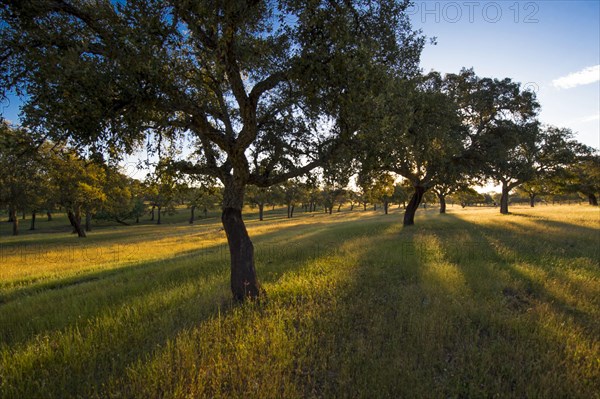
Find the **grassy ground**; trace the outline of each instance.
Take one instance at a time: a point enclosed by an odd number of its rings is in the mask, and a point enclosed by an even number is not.
[[[0,237],[0,398],[244,397],[271,398],[290,397],[431,397],[600,398],[600,212],[589,206],[546,206],[537,208],[513,207],[511,216],[500,216],[497,209],[449,209],[449,215],[437,215],[435,210],[419,211],[415,227],[402,229],[398,210],[387,216],[372,212],[302,215],[292,221],[275,216],[262,223],[249,214],[248,227],[256,245],[258,273],[269,295],[261,304],[232,305],[228,288],[228,257],[224,234],[216,217],[190,226],[181,217],[181,223],[97,228],[85,241],[72,237],[59,219],[50,232]]]

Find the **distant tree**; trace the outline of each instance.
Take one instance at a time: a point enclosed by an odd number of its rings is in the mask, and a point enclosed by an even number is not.
[[[52,165],[50,169],[52,184],[55,190],[58,204],[66,209],[68,218],[74,232],[81,238],[86,237],[85,229],[81,224],[81,217],[84,210],[89,212],[107,199],[103,190],[105,175],[103,167],[94,160],[86,160],[79,156],[74,150],[62,147],[60,152],[52,160]]]
[[[458,166],[465,150],[465,144],[468,140],[467,131],[464,127],[457,103],[446,88],[446,81],[439,73],[433,72],[408,82],[403,79],[392,79],[379,98],[375,112],[380,117],[379,121],[364,128],[364,143],[366,156],[363,162],[363,168],[396,173],[411,182],[413,194],[406,208],[403,221],[404,225],[413,225],[415,214],[426,192],[440,182],[447,170]]]
[[[485,196],[479,193],[471,187],[462,187],[456,191],[452,195],[455,201],[459,203],[462,208],[485,202]]]
[[[511,121],[503,121],[490,130],[483,141],[486,153],[484,164],[485,174],[495,182],[502,185],[502,190],[500,202],[500,211],[503,215],[508,213],[508,200],[510,191],[524,183],[537,179],[550,178],[563,170],[574,162],[579,152],[585,149],[581,144],[574,141],[570,130],[553,127],[540,127],[537,122],[520,123]]]
[[[578,192],[584,195],[587,199],[589,204],[594,206],[598,206],[598,195],[600,195],[600,155],[591,153],[589,149],[590,155],[580,155],[576,161],[567,169],[561,179],[558,180],[558,185],[563,192],[570,193]]]
[[[35,214],[44,203],[43,195],[47,192],[47,175],[45,171],[45,157],[30,132],[22,128],[13,127],[4,122],[0,122],[0,204],[6,206],[9,211],[9,220],[12,224],[12,235],[19,235],[19,219],[17,215],[18,210],[24,212],[28,210],[32,210],[32,219],[31,230],[35,225]]]

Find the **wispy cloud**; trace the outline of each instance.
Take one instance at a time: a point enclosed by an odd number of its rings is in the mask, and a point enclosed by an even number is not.
[[[557,88],[562,89],[567,89],[600,81],[600,65],[595,65],[567,75],[556,79],[552,81],[552,85]]]
[[[579,122],[584,123],[596,121],[600,120],[600,114],[597,114],[593,115],[579,119]]]

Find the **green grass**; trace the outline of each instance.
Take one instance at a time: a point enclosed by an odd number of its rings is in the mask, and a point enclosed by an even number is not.
[[[266,222],[258,222],[254,214],[248,216],[248,229],[255,242],[258,274],[269,296],[259,304],[232,305],[228,288],[228,257],[224,234],[215,217],[190,226],[183,220],[160,226],[99,227],[83,242],[65,231],[39,232],[18,237],[0,236],[0,398],[134,397],[149,398],[242,397],[271,398],[338,397],[390,398],[403,397],[600,398],[600,212],[589,206],[546,206],[537,208],[513,207],[511,215],[500,216],[497,209],[449,209],[449,215],[437,215],[435,209],[418,212],[415,227],[402,229],[398,210],[387,216],[372,211],[306,215],[288,221],[274,212]]]

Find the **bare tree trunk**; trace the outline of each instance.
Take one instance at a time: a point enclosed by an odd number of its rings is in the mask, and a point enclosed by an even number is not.
[[[411,199],[406,208],[404,216],[403,225],[406,226],[414,225],[414,220],[415,214],[420,204],[422,199],[425,192],[425,188],[420,186],[416,186],[415,191]]]
[[[16,237],[19,233],[19,228],[18,230],[19,224],[18,217],[16,216],[16,212],[15,208],[11,207],[10,209],[9,207],[9,220],[12,221],[12,235]]]
[[[509,213],[508,208],[509,190],[510,191],[506,183],[502,183],[502,191],[500,203],[500,213],[503,214],[507,214]]]
[[[31,222],[29,230],[35,230],[36,215],[36,211],[34,210],[32,213]]]
[[[437,194],[438,198],[440,202],[440,214],[445,214],[446,212],[446,202],[445,195],[441,194]]]
[[[85,238],[86,234],[84,230],[82,229],[81,224],[81,220],[80,213],[77,209],[75,212],[71,210],[67,210],[67,215],[72,226],[74,230],[80,238]]]
[[[195,220],[195,213],[196,205],[192,205],[194,206],[191,206],[191,216],[190,214],[189,224],[193,224]]]
[[[223,204],[223,208],[221,220],[227,237],[231,259],[231,289],[235,300],[240,301],[247,299],[255,299],[259,297],[261,289],[256,275],[254,261],[254,249],[242,218],[241,208],[242,209],[244,193],[244,184],[233,179],[224,182],[225,186]]]

